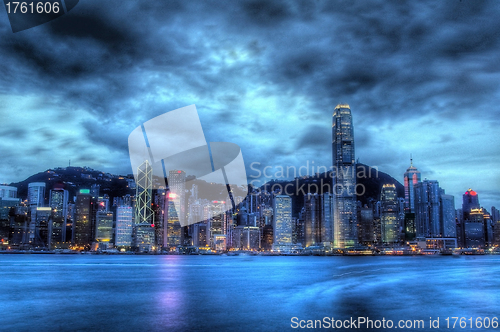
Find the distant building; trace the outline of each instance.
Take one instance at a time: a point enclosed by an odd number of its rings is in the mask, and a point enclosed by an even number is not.
[[[409,167],[404,174],[404,179],[405,201],[405,213],[415,213],[415,185],[421,181],[421,174],[416,167],[413,166],[412,159],[410,159],[411,163]]]
[[[415,187],[416,232],[416,236],[421,239],[426,238],[442,237],[441,233],[440,216],[440,190],[438,181],[434,180],[425,180],[416,184]]]
[[[381,225],[381,230],[382,242],[388,244],[393,244],[399,242],[399,215],[398,202],[397,197],[396,188],[394,184],[386,184],[382,186],[381,195],[381,213],[380,217]]]
[[[332,151],[334,176],[332,185],[334,198],[333,218],[334,238],[334,246],[340,248],[352,247],[356,245],[358,240],[357,231],[357,210],[355,190],[356,182],[356,169],[354,139],[352,115],[349,105],[345,104],[339,104],[334,108],[332,123]]]
[[[73,225],[74,242],[77,247],[81,249],[87,249],[90,247],[92,240],[91,207],[91,203],[92,197],[89,189],[81,189],[76,197],[75,208],[75,213]]]
[[[440,196],[440,219],[441,217],[440,226],[442,227],[441,232],[442,236],[446,238],[456,238],[457,236],[456,228],[455,205],[454,200],[454,196],[450,195],[442,194]]]
[[[120,247],[132,247],[133,222],[133,211],[132,207],[128,206],[118,206],[116,212],[116,217],[115,240],[115,246]]]
[[[273,249],[279,250],[281,248],[292,245],[292,200],[290,196],[284,195],[278,195],[274,198],[273,213]]]
[[[52,210],[52,220],[50,232],[49,246],[51,249],[60,248],[66,247],[65,242],[71,242],[67,238],[68,205],[69,195],[68,191],[61,188],[55,188],[50,191],[49,205]]]

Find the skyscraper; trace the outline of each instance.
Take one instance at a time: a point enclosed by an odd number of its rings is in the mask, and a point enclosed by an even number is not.
[[[416,231],[417,238],[436,237],[442,237],[441,231],[442,229],[440,222],[440,191],[438,181],[434,180],[424,180],[424,181],[416,184],[415,189]]]
[[[273,213],[273,237],[274,235],[273,244],[273,249],[276,250],[285,249],[286,246],[292,246],[292,201],[290,196],[284,195],[277,195],[274,200]]]
[[[151,251],[155,241],[154,220],[154,212],[151,207],[152,205],[152,191],[153,171],[151,166],[147,160],[139,166],[137,171],[136,196],[135,216],[134,235],[134,246],[141,252],[146,252]]]
[[[52,220],[49,226],[49,248],[53,248],[59,244],[59,247],[64,242],[66,242],[66,231],[68,211],[68,205],[69,195],[68,191],[58,187],[50,191],[49,205],[52,210]]]
[[[91,201],[92,197],[89,189],[81,189],[76,197],[75,208],[75,214],[73,226],[74,241],[75,245],[81,249],[88,248],[92,242],[91,207]]]
[[[383,243],[393,244],[399,241],[399,225],[398,214],[399,216],[396,188],[394,184],[386,184],[382,186],[381,197],[381,213],[380,217],[381,223],[381,235]]]
[[[132,245],[133,221],[133,211],[132,207],[128,206],[122,206],[118,207],[117,206],[116,219],[115,242],[115,246],[122,246],[129,247]]]
[[[333,184],[332,182],[334,205],[333,209],[334,239],[334,246],[340,248],[352,247],[357,244],[357,211],[355,190],[356,182],[356,169],[352,115],[349,105],[345,104],[339,104],[334,108],[332,123],[332,143],[333,173]]]
[[[417,168],[413,166],[412,159],[410,159],[411,163],[409,167],[404,174],[404,178],[405,200],[405,213],[415,213],[415,197],[414,188],[417,183],[421,182],[421,173],[417,169]]]
[[[478,194],[473,190],[469,188],[464,194],[463,197],[463,201],[462,210],[464,215],[464,219],[469,219],[469,215],[472,209],[479,209],[480,207],[478,196]]]

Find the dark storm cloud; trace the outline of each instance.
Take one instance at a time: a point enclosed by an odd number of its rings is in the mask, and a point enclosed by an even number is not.
[[[474,154],[472,145],[460,147],[460,137],[451,132],[435,133],[439,128],[445,129],[468,122],[473,116],[494,134],[500,122],[498,82],[500,78],[500,20],[500,3],[493,1],[446,0],[441,2],[389,1],[246,1],[151,1],[129,2],[118,1],[82,2],[69,13],[49,23],[15,34],[11,32],[8,21],[0,20],[0,95],[22,95],[28,101],[34,97],[31,113],[37,113],[42,99],[47,123],[38,127],[52,129],[34,134],[37,140],[50,140],[74,161],[102,163],[99,154],[114,151],[127,160],[127,137],[136,126],[162,113],[195,103],[208,141],[230,141],[240,145],[247,165],[254,161],[267,165],[301,165],[307,160],[322,157],[321,163],[330,164],[331,115],[336,103],[350,103],[355,123],[356,156],[363,162],[388,167],[394,176],[407,167],[409,153],[416,152],[416,142],[436,151],[432,157],[439,158],[439,147],[452,146],[462,158]],[[28,130],[17,128],[0,128],[0,139],[26,139]],[[443,156],[434,164],[453,162]],[[397,131],[400,123],[407,125],[406,132]],[[491,143],[485,138],[481,138],[481,147]],[[32,151],[37,151],[39,144],[33,143]],[[494,158],[492,150],[485,158]],[[407,135],[422,130],[409,139]],[[4,151],[14,157],[15,151]]]

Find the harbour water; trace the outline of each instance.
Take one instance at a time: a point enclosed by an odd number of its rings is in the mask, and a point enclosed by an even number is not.
[[[322,320],[326,317],[343,320],[365,316],[372,320],[392,320],[395,326],[399,320],[424,320],[423,328],[407,329],[414,331],[458,330],[463,331],[500,330],[492,328],[447,328],[445,318],[450,317],[465,317],[467,324],[478,317],[500,318],[500,256],[489,255],[454,258],[450,256],[426,257],[386,257],[246,256],[117,256],[95,255],[0,255],[0,290],[1,306],[0,331],[273,331],[294,330],[291,318],[296,317],[295,321]],[[358,326],[356,330],[375,331],[393,330],[388,328],[372,329]],[[430,321],[439,318],[439,329],[430,327]]]

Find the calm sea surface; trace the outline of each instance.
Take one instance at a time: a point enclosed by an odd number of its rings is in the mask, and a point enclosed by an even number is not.
[[[311,257],[149,256],[54,255],[0,255],[0,331],[275,331],[292,330],[292,317],[302,320],[314,320],[329,317],[344,319],[363,316],[373,320],[391,319],[396,325],[399,320],[424,320],[425,328],[410,330],[415,331],[450,331],[446,327],[445,317],[500,318],[500,256],[449,257]],[[500,327],[485,329],[467,327],[459,331],[500,331]],[[440,319],[440,328],[432,330],[429,326],[429,318]]]

